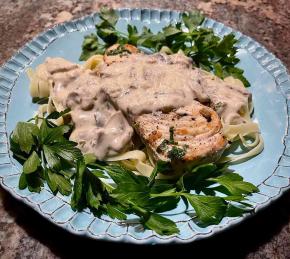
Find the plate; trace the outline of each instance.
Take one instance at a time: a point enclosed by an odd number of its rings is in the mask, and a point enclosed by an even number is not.
[[[54,196],[46,185],[40,193],[31,193],[27,190],[18,190],[18,182],[21,170],[21,166],[13,159],[9,149],[8,137],[18,121],[26,120],[32,117],[37,107],[31,101],[28,88],[29,84],[25,69],[30,66],[34,68],[48,57],[63,57],[74,62],[78,62],[83,36],[94,31],[94,25],[100,21],[97,13],[83,18],[58,25],[39,35],[17,52],[0,70],[0,185],[15,197],[34,209],[41,215],[57,225],[74,234],[86,236],[95,239],[136,243],[154,244],[159,243],[184,243],[211,236],[244,220],[248,215],[236,218],[224,218],[220,224],[202,228],[198,227],[192,220],[192,214],[185,213],[182,203],[174,210],[163,214],[176,222],[181,234],[166,237],[158,235],[150,230],[144,230],[133,215],[125,222],[110,219],[107,215],[97,219],[88,209],[80,213],[72,210],[69,204],[70,198],[60,195]],[[272,54],[254,40],[233,29],[211,19],[205,19],[204,26],[213,28],[216,34],[220,36],[233,32],[238,40],[238,56],[241,60],[239,66],[245,70],[245,75],[251,84],[250,90],[253,94],[253,98],[255,110],[254,117],[259,122],[262,134],[265,141],[265,149],[261,154],[246,162],[232,167],[236,170],[248,181],[258,186],[260,191],[249,198],[255,208],[255,212],[268,205],[282,194],[289,187],[290,169],[290,138],[288,134],[290,99],[290,78],[284,65]],[[120,18],[116,27],[123,31],[128,23],[136,25],[139,30],[144,25],[151,28],[155,32],[171,22],[177,22],[180,18],[180,12],[165,10],[133,9],[119,9]]]

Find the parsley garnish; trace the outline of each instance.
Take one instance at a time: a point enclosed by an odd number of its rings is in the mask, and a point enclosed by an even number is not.
[[[119,46],[115,49],[108,51],[107,54],[109,56],[117,55],[122,54],[130,54],[131,52],[125,48],[123,48],[125,47],[121,45]]]
[[[183,149],[176,146],[172,146],[172,149],[168,151],[167,156],[168,154],[168,157],[172,160],[181,160],[184,156],[186,153],[185,149],[183,147]]]
[[[156,151],[159,153],[163,152],[167,149],[169,142],[167,139],[164,139],[161,143],[157,148]]]
[[[172,127],[174,126],[170,127],[169,131],[170,135],[169,143],[171,144],[175,144],[174,139],[174,127]]]
[[[140,223],[146,228],[151,229],[161,235],[173,235],[179,233],[179,230],[174,222],[158,213],[164,212],[175,209],[181,200],[187,206],[191,205],[194,210],[196,223],[202,226],[217,224],[226,216],[233,217],[239,216],[246,212],[251,211],[251,205],[246,203],[247,196],[258,191],[257,187],[245,181],[237,173],[229,172],[226,168],[212,164],[205,164],[189,169],[177,180],[166,180],[156,179],[159,173],[170,174],[172,169],[170,163],[163,161],[158,161],[150,177],[137,175],[118,164],[109,164],[95,160],[94,156],[88,154],[83,156],[75,143],[67,140],[71,129],[70,125],[55,126],[48,117],[44,118],[35,118],[27,122],[19,122],[10,137],[10,147],[14,156],[23,166],[23,170],[19,180],[19,189],[27,188],[32,192],[40,192],[45,181],[53,194],[59,192],[64,195],[71,195],[71,207],[79,212],[88,207],[97,217],[103,214],[122,220],[127,220],[127,214],[134,214],[140,218]],[[173,159],[181,159],[184,155],[185,150],[173,145],[169,155]],[[56,118],[65,114],[67,112],[50,114],[50,117]],[[35,124],[37,120],[41,120],[40,128]],[[108,178],[114,182],[114,184],[107,182]]]
[[[121,45],[127,44],[131,44],[138,47],[144,47],[148,49],[152,52],[159,52],[163,46],[171,53],[176,53],[181,50],[189,57],[193,59],[193,65],[208,71],[212,71],[215,75],[223,79],[228,76],[232,76],[242,81],[246,87],[251,86],[243,74],[244,71],[236,66],[240,60],[236,56],[237,52],[235,35],[231,33],[221,38],[214,34],[212,29],[202,27],[204,17],[199,11],[186,12],[182,14],[181,21],[175,24],[171,24],[163,28],[160,32],[154,33],[145,26],[140,33],[135,26],[128,24],[126,33],[121,32],[116,29],[116,25],[118,20],[118,14],[114,10],[102,9],[100,13],[101,22],[96,25],[96,34],[86,35],[82,45],[82,52],[79,60],[86,60],[91,56],[97,54],[104,54],[105,50],[111,46],[117,43]]]
[[[156,179],[159,173],[170,173],[172,165],[163,161],[158,161],[150,177],[136,175],[131,171],[117,164],[109,164],[95,160],[94,156],[88,155],[82,155],[76,144],[68,139],[71,129],[69,125],[56,126],[50,121],[66,114],[69,110],[60,113],[55,112],[44,118],[34,118],[26,122],[19,122],[10,137],[10,148],[14,156],[23,166],[23,170],[19,180],[19,189],[27,188],[32,192],[40,192],[45,181],[54,195],[58,192],[64,195],[71,195],[71,208],[80,211],[88,207],[97,217],[103,214],[122,220],[126,220],[128,214],[136,214],[145,228],[151,229],[161,235],[173,235],[180,232],[174,222],[158,213],[164,212],[175,209],[181,200],[187,205],[194,209],[196,222],[202,226],[219,223],[225,216],[236,217],[251,210],[251,205],[246,203],[247,196],[259,190],[253,184],[243,181],[242,177],[222,167],[210,163],[186,169],[185,173],[177,180],[166,180]],[[126,34],[115,29],[118,18],[117,12],[111,10],[103,9],[100,14],[101,22],[96,25],[96,34],[87,35],[83,42],[80,60],[86,60],[94,54],[103,54],[105,50],[114,44],[119,43],[120,47],[108,54],[116,55],[124,52],[123,45],[130,44],[140,47],[145,47],[154,52],[160,51],[162,47],[167,47],[169,52],[175,53],[181,50],[193,60],[193,65],[215,73],[219,77],[223,78],[230,75],[243,81],[246,87],[250,85],[243,75],[243,71],[235,66],[240,61],[236,56],[237,50],[235,46],[236,40],[233,34],[227,35],[222,39],[215,35],[211,29],[201,27],[205,17],[198,12],[183,13],[180,23],[168,25],[155,34],[145,27],[139,33],[136,26],[128,25]],[[174,140],[174,128],[170,127],[170,140],[163,140],[156,150],[163,153],[172,145],[171,149],[166,153],[171,160],[183,159],[187,146],[180,148]],[[47,102],[47,98],[34,100],[36,102]],[[41,127],[37,126],[37,121],[41,121]],[[108,178],[115,183],[110,185]]]
[[[74,172],[68,172],[73,169],[75,161],[76,161],[82,157],[80,150],[76,147],[77,144],[68,140],[65,136],[70,130],[70,126],[66,125],[60,126],[56,126],[47,119],[43,119],[40,128],[33,122],[19,122],[10,137],[10,145],[14,156],[19,162],[23,164],[23,171],[20,178],[19,187],[21,189],[28,187],[30,191],[39,192],[43,184],[46,180],[52,192],[56,194],[58,191],[65,195],[71,194],[72,185],[70,179]]]

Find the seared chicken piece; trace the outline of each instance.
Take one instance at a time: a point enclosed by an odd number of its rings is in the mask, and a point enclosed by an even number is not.
[[[104,60],[104,62],[108,65],[109,65],[115,62],[119,62],[122,61],[127,58],[129,54],[135,54],[139,52],[139,50],[134,46],[130,44],[126,44],[122,45],[118,44],[114,44],[105,51]]]
[[[214,110],[195,101],[194,101],[192,105],[182,107],[174,111],[167,113],[158,112],[149,114],[144,114],[137,117],[134,121],[135,128],[138,134],[146,145],[155,160],[163,160],[181,164],[177,161],[188,162],[192,165],[207,162],[216,161],[221,155],[227,143],[221,132],[222,128],[221,122],[218,115]]]

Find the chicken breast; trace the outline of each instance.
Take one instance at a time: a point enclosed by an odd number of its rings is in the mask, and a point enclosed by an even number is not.
[[[222,128],[221,122],[217,113],[211,108],[194,101],[191,105],[179,108],[168,113],[159,112],[148,114],[144,114],[136,117],[134,125],[135,129],[153,156],[154,160],[160,160],[169,161],[173,163],[188,162],[192,165],[212,161],[216,161],[221,155],[227,143],[221,132]]]

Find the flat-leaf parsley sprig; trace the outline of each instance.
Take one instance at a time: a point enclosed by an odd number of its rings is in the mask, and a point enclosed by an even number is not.
[[[228,76],[232,76],[242,81],[246,87],[251,86],[243,74],[244,71],[236,66],[240,60],[236,57],[237,51],[235,45],[237,42],[233,33],[226,35],[222,38],[214,34],[213,29],[201,27],[205,18],[199,11],[186,12],[182,14],[181,21],[175,24],[170,24],[157,33],[153,33],[149,28],[143,27],[142,31],[138,31],[136,26],[128,24],[126,33],[120,31],[115,28],[119,17],[116,11],[107,9],[102,9],[99,15],[101,22],[96,25],[96,33],[85,36],[82,46],[82,52],[80,58],[83,61],[96,54],[104,54],[109,47],[116,43],[121,45],[130,44],[139,47],[145,47],[153,52],[157,52],[163,50],[169,53],[176,53],[181,50],[186,56],[191,57],[193,61],[193,65],[208,71],[213,71],[215,75],[223,79]]]
[[[55,126],[49,119],[53,117],[57,118],[54,113],[50,117],[44,118],[34,118],[27,122],[18,122],[13,132],[10,136],[10,147],[14,156],[19,162],[23,164],[23,171],[20,178],[19,185],[19,189],[25,189],[27,186],[30,191],[36,192],[40,192],[42,186],[45,180],[48,184],[50,189],[55,195],[58,191],[64,195],[69,195],[72,190],[72,186],[71,179],[74,173],[75,162],[82,157],[81,151],[76,147],[77,143],[68,140],[69,132],[72,130],[70,125]],[[37,120],[42,120],[40,127],[37,126]]]
[[[157,179],[158,174],[167,174],[171,169],[170,164],[162,161],[158,161],[150,177],[140,176],[116,163],[110,164],[92,159],[91,155],[83,155],[74,142],[69,140],[71,125],[56,126],[51,119],[56,119],[65,113],[55,113],[45,118],[34,118],[27,122],[19,122],[10,136],[10,148],[14,156],[23,166],[22,172],[19,181],[19,189],[27,188],[32,192],[40,192],[45,181],[53,194],[60,193],[64,195],[71,195],[71,205],[74,210],[81,211],[87,207],[97,216],[104,214],[120,220],[126,220],[128,214],[134,214],[140,218],[140,223],[146,228],[151,229],[161,235],[171,235],[179,233],[179,230],[174,222],[160,214],[175,209],[181,201],[185,203],[187,207],[193,209],[196,222],[202,226],[217,224],[226,216],[236,217],[252,210],[251,205],[247,203],[247,196],[259,190],[253,184],[243,181],[242,177],[235,173],[231,172],[226,168],[212,164],[205,164],[189,169],[178,179],[173,180]],[[36,125],[41,120],[40,128]]]

